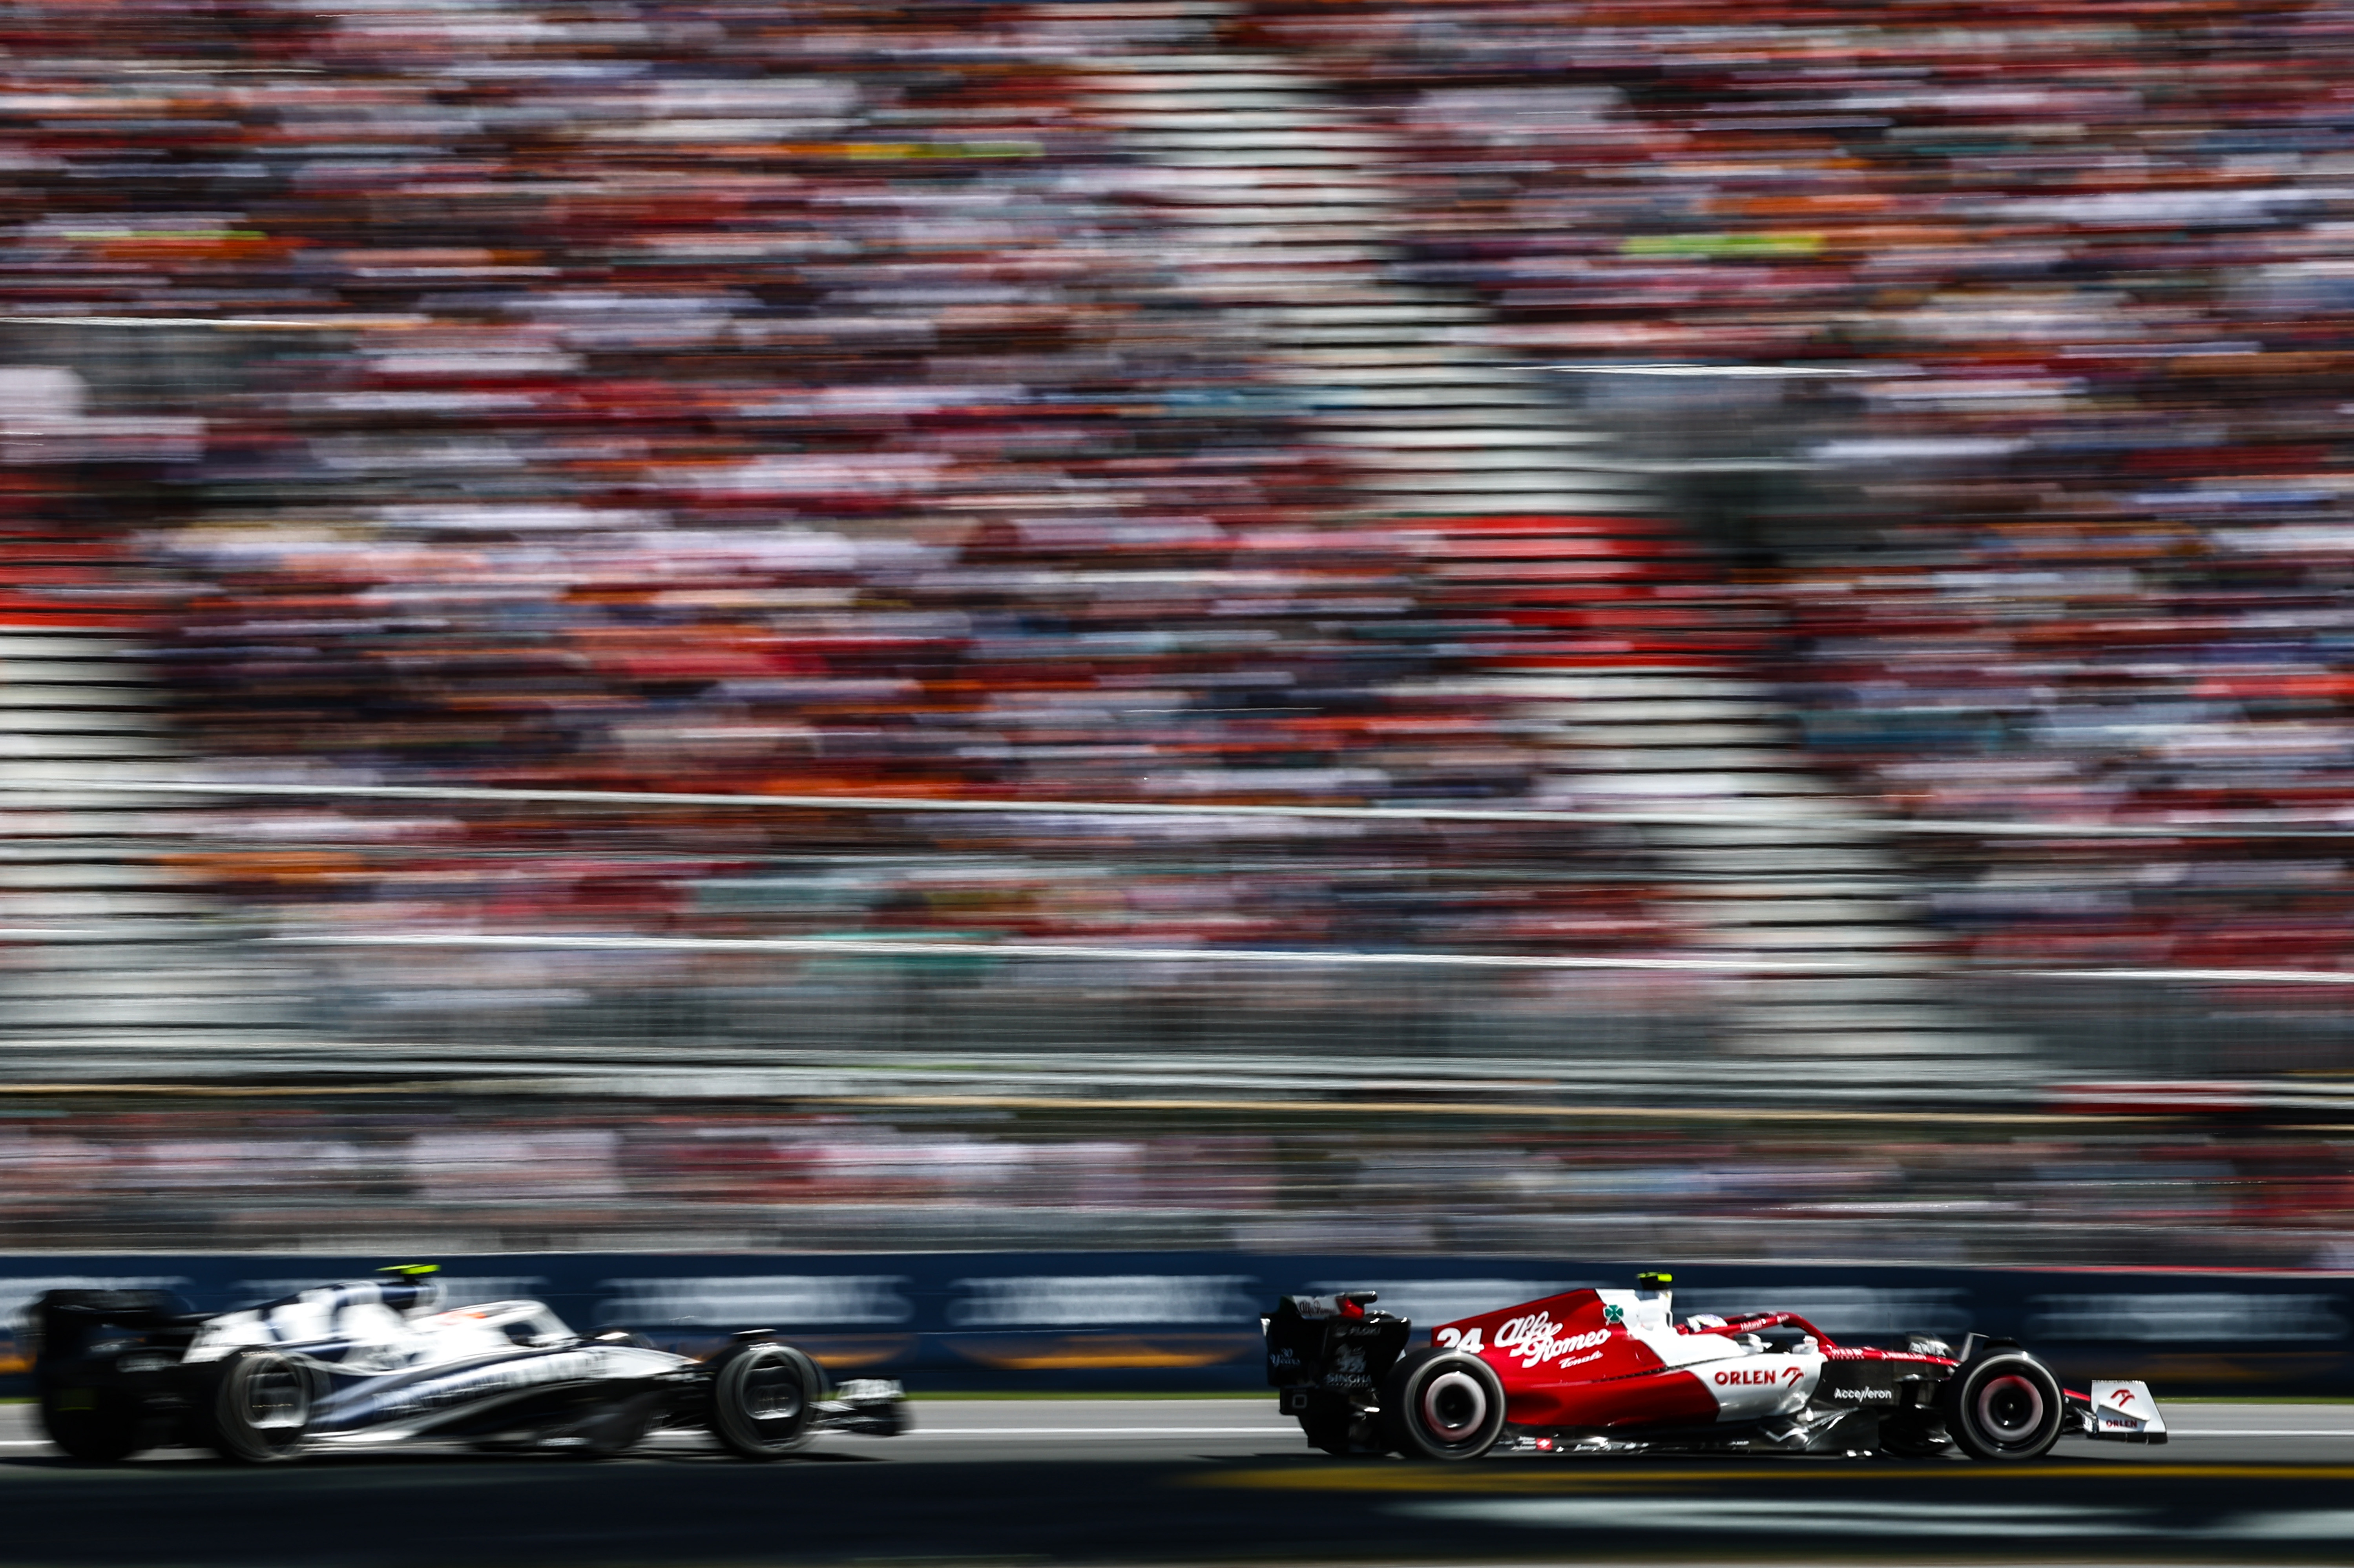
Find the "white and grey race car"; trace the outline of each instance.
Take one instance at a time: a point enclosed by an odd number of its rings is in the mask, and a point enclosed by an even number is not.
[[[27,1326],[41,1414],[50,1438],[75,1458],[111,1462],[149,1447],[192,1443],[244,1463],[280,1462],[314,1452],[429,1442],[499,1450],[602,1457],[623,1452],[655,1429],[704,1429],[745,1459],[777,1459],[826,1429],[892,1436],[905,1429],[904,1393],[896,1381],[858,1379],[833,1389],[812,1357],[760,1329],[739,1333],[705,1361],[660,1350],[625,1329],[575,1334],[539,1301],[508,1300],[444,1308],[428,1266],[408,1266],[368,1279],[323,1285],[249,1308],[213,1315],[190,1313],[160,1291],[51,1290],[33,1303]]]

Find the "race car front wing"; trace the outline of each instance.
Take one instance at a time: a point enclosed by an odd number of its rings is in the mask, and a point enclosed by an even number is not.
[[[2068,1392],[2067,1401],[2080,1435],[2100,1440],[2160,1445],[2168,1441],[2165,1418],[2146,1383],[2129,1380],[2094,1380],[2085,1396]]]

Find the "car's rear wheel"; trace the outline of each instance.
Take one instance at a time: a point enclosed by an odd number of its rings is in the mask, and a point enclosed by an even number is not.
[[[196,1407],[203,1440],[226,1458],[255,1464],[281,1462],[296,1457],[307,1432],[311,1417],[312,1379],[303,1368],[279,1351],[259,1348],[237,1351],[220,1361]]]
[[[1946,1429],[1966,1453],[1983,1461],[2014,1461],[2036,1458],[2049,1452],[2062,1433],[2066,1413],[2058,1380],[2040,1361],[2021,1351],[2001,1349],[1963,1364],[1946,1383],[1942,1395]]]
[[[41,1420],[51,1441],[71,1457],[87,1462],[111,1463],[127,1458],[142,1446],[140,1413],[130,1396],[119,1389],[85,1386],[65,1386],[42,1390],[39,1400]]]
[[[806,1444],[814,1432],[815,1405],[825,1383],[813,1360],[796,1348],[773,1341],[753,1341],[724,1351],[711,1370],[708,1425],[725,1446],[741,1457],[763,1461],[778,1458]]]
[[[1500,1380],[1482,1359],[1458,1351],[1428,1347],[1399,1359],[1384,1382],[1382,1404],[1384,1433],[1392,1446],[1408,1457],[1450,1461],[1475,1458],[1494,1446],[1505,1425],[1505,1400]]]

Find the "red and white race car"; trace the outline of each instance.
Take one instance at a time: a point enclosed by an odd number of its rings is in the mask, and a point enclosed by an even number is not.
[[[1840,1345],[1794,1312],[1674,1318],[1669,1275],[1645,1274],[1633,1290],[1581,1289],[1438,1325],[1416,1349],[1408,1320],[1373,1309],[1373,1291],[1285,1298],[1264,1321],[1267,1379],[1316,1447],[1333,1454],[1397,1453],[1433,1459],[1469,1459],[1495,1450],[1569,1453],[1699,1450],[1931,1457],[1956,1447],[1979,1461],[2016,1461],[2044,1456],[2065,1432],[2126,1442],[2165,1443],[2167,1426],[2146,1385],[2127,1380],[2094,1381],[2084,1392],[2066,1390],[2044,1363],[2012,1342],[1971,1336],[1958,1350],[1929,1336],[1907,1335],[1903,1349]]]

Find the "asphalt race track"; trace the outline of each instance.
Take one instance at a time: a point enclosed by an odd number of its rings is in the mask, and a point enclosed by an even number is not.
[[[28,1406],[0,1406],[0,1563],[150,1564],[733,1564],[790,1561],[873,1564],[1336,1562],[1435,1563],[1695,1560],[2342,1562],[2354,1557],[2354,1405],[2174,1404],[2175,1442],[2158,1449],[2066,1441],[2052,1459],[2028,1467],[1776,1458],[1730,1461],[1513,1458],[1448,1467],[1316,1456],[1264,1400],[919,1401],[917,1432],[898,1439],[827,1438],[800,1457],[767,1467],[734,1462],[684,1436],[607,1463],[433,1454],[341,1456],[256,1471],[175,1450],[112,1467],[75,1465],[43,1443]]]

